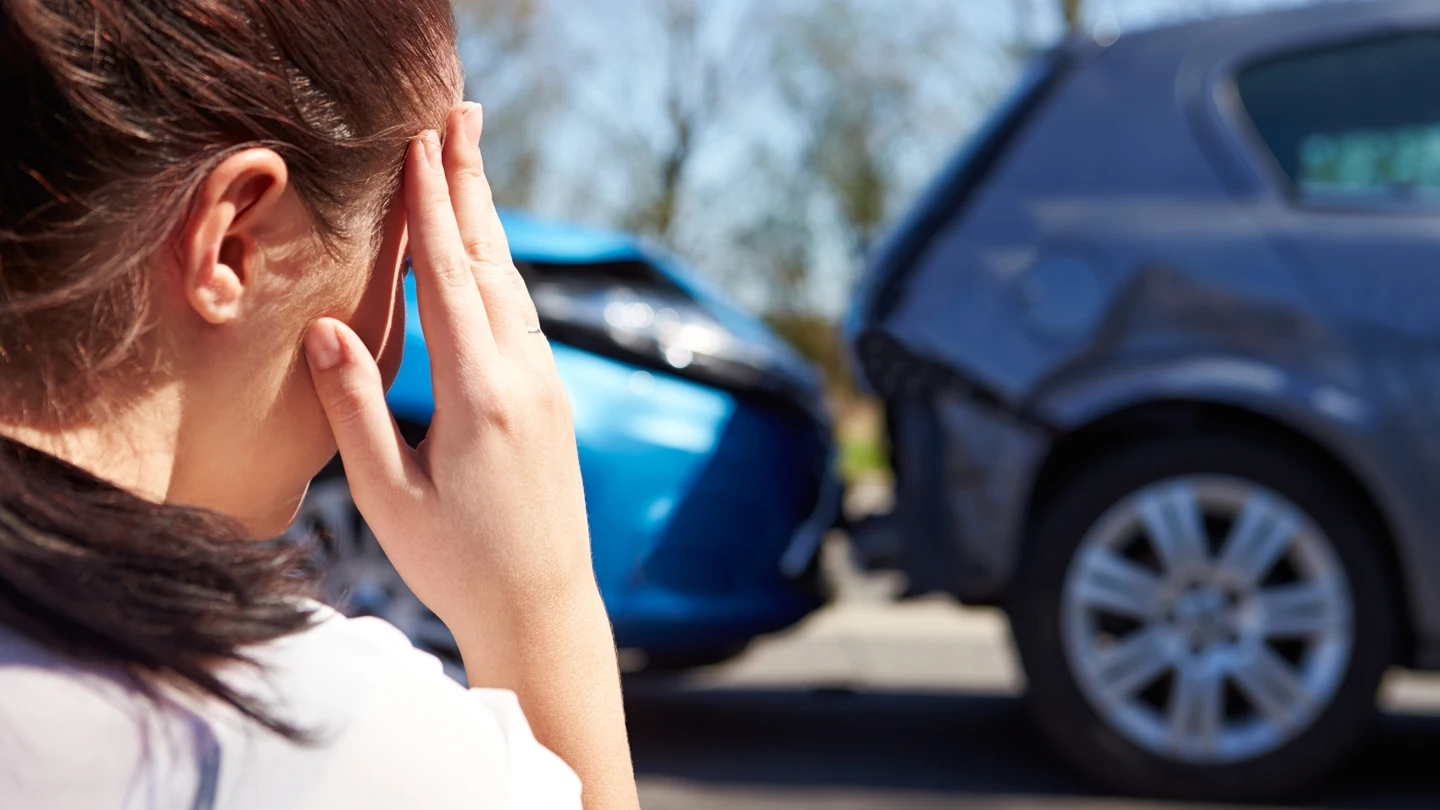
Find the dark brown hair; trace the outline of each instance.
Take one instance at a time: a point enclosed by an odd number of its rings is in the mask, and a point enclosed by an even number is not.
[[[449,0],[0,0],[0,236],[0,420],[7,424],[72,425],[95,419],[157,372],[149,345],[152,260],[183,220],[198,184],[228,155],[251,146],[271,147],[287,161],[292,181],[330,243],[371,230],[396,186],[406,143],[420,129],[437,125],[456,89],[455,26]],[[223,516],[145,501],[42,454],[6,441],[0,448],[0,623],[79,660],[116,666],[150,685],[166,678],[221,699],[279,732],[294,731],[213,675],[217,664],[244,659],[242,648],[305,628],[310,615],[297,597],[309,591],[299,551],[274,543],[245,542],[239,526]]]

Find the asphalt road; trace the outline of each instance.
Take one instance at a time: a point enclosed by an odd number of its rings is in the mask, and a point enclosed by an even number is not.
[[[729,689],[647,690],[629,700],[634,748],[646,810],[716,810],[738,808],[773,810],[824,810],[966,808],[1000,809],[1199,808],[1195,806],[1105,797],[1058,763],[1028,726],[1018,699],[964,694],[881,692],[851,694],[782,689]],[[1389,716],[1372,742],[1330,779],[1291,806],[1322,808],[1434,808],[1440,805],[1440,717]]]
[[[961,808],[1035,810],[1192,810],[1202,806],[1124,799],[1098,793],[1054,757],[1027,723],[1018,695],[1023,688],[1000,616],[936,601],[895,606],[862,588],[784,637],[764,641],[737,662],[683,678],[631,677],[627,684],[627,703],[643,803],[647,810],[825,810]],[[1400,675],[1389,682],[1382,703],[1388,710],[1374,737],[1329,779],[1285,807],[1365,809],[1440,808],[1440,677]]]

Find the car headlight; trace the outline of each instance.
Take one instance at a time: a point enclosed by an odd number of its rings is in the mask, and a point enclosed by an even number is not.
[[[520,263],[545,332],[558,341],[649,368],[700,381],[739,393],[778,396],[809,410],[822,407],[819,382],[813,370],[777,339],[761,340],[737,334],[701,302],[664,275],[640,262],[618,262],[595,265]]]

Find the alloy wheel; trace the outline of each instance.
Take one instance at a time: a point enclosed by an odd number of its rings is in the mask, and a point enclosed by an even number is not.
[[[1061,635],[1066,658],[1087,701],[1110,726],[1152,754],[1190,764],[1215,765],[1254,759],[1279,749],[1309,726],[1328,705],[1345,676],[1353,646],[1354,611],[1350,583],[1331,542],[1308,515],[1279,494],[1254,482],[1231,476],[1197,475],[1166,479],[1140,489],[1108,509],[1085,535],[1066,573],[1061,602]]]

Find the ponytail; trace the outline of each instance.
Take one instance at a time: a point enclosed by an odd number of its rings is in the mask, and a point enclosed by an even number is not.
[[[118,668],[150,695],[162,681],[223,702],[264,726],[294,740],[301,733],[225,683],[216,673],[223,664],[248,664],[242,648],[304,630],[312,619],[306,598],[314,593],[310,555],[300,545],[248,541],[235,521],[213,512],[153,503],[123,491],[61,460],[11,441],[0,439],[0,623],[42,646],[79,662]]]

